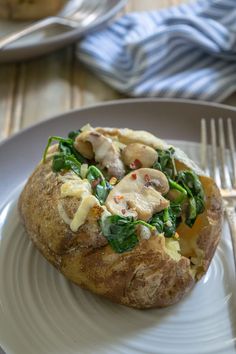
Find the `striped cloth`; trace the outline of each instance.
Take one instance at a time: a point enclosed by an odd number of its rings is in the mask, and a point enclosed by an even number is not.
[[[78,44],[77,57],[102,79],[110,85],[120,91],[132,96],[166,97],[170,98],[174,97],[205,100],[220,102],[236,90],[236,0],[198,0],[191,3],[158,11],[128,14],[120,18],[103,30],[89,35]]]

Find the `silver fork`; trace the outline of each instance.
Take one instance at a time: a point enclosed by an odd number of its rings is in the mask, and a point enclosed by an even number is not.
[[[60,25],[69,28],[73,29],[77,28],[83,28],[87,26],[92,22],[99,16],[102,10],[97,3],[97,6],[93,8],[94,13],[91,13],[91,9],[89,7],[84,9],[79,8],[75,9],[71,12],[63,16],[52,16],[35,22],[27,26],[21,30],[14,32],[1,38],[0,39],[0,50],[6,49],[5,47],[14,42],[28,35],[53,25]]]
[[[233,249],[235,271],[236,269],[236,210],[235,212],[236,204],[236,161],[234,137],[232,124],[232,120],[228,117],[227,124],[227,134],[225,134],[224,123],[221,117],[216,125],[216,119],[211,119],[210,124],[211,149],[208,149],[207,140],[207,123],[205,119],[201,119],[201,167],[206,173],[210,172],[211,177],[215,180],[220,189],[224,204],[224,211],[229,225]],[[225,136],[227,136],[227,140],[229,147],[229,152],[226,148],[226,141]],[[208,164],[208,160],[212,162],[211,165]],[[210,151],[210,158],[208,159],[209,155]],[[218,124],[218,130],[216,126]]]

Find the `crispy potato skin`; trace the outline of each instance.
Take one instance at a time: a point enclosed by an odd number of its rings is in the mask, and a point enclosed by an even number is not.
[[[72,232],[69,226],[62,220],[58,211],[58,203],[63,201],[63,206],[69,217],[73,216],[79,205],[78,199],[71,197],[61,198],[60,193],[61,182],[57,175],[51,171],[51,161],[49,160],[44,164],[39,164],[27,183],[19,199],[19,209],[22,221],[29,236],[45,258],[70,280],[84,288],[103,296],[115,302],[139,309],[168,306],[177,302],[192,288],[195,283],[207,270],[219,241],[222,223],[222,203],[219,190],[211,179],[206,177],[200,177],[206,194],[206,211],[199,217],[192,230],[185,225],[180,225],[179,230],[180,237],[181,257],[178,261],[169,256],[165,250],[165,239],[161,236],[153,236],[148,240],[142,240],[132,251],[121,254],[115,253],[108,244],[106,238],[101,234],[98,222],[103,211],[101,207],[97,206],[91,209],[84,224],[76,233]],[[195,257],[200,260],[193,274],[191,257]]]
[[[189,272],[190,262],[187,258],[182,257],[179,262],[173,261],[164,251],[163,238],[152,237],[147,241],[141,241],[138,246],[130,252],[119,254],[115,253],[108,245],[95,251],[78,252],[64,255],[61,270],[70,280],[96,293],[104,296],[115,302],[136,308],[141,308],[162,307],[170,305],[179,301],[182,297],[194,284],[194,280]]]
[[[107,244],[107,240],[100,232],[97,221],[100,217],[103,210],[99,207],[92,208],[89,213],[86,224],[81,227],[76,233],[72,232],[69,226],[62,220],[58,211],[58,203],[62,201],[69,217],[73,215],[79,206],[79,201],[74,197],[69,197],[61,199],[60,194],[60,188],[62,183],[58,178],[56,174],[51,171],[51,161],[44,164],[39,164],[27,183],[19,199],[19,207],[20,215],[27,232],[33,241],[43,254],[51,255],[49,261],[56,265],[60,262],[60,256],[74,249],[81,248],[93,249]]]

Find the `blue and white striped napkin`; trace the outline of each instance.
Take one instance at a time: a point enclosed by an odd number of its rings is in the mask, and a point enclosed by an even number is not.
[[[97,75],[110,85],[120,91],[133,96],[166,97],[170,98],[174,97],[215,101],[220,102],[236,90],[236,0],[198,0],[192,3],[157,11],[128,14],[122,17],[102,31],[89,35],[79,43],[77,52],[78,58],[94,71]]]

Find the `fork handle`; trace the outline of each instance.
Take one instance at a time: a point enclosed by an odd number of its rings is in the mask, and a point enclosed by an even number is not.
[[[19,31],[14,32],[1,38],[0,39],[0,50],[6,49],[5,48],[5,47],[14,42],[20,39],[37,31],[48,27],[54,24],[57,24],[70,27],[75,28],[79,26],[79,23],[71,19],[69,19],[57,16],[53,16],[55,17],[49,17],[45,19],[36,22],[31,25],[30,25]]]
[[[236,271],[236,215],[235,208],[232,206],[226,206],[225,211],[226,215],[229,225],[231,237],[233,248],[234,261],[235,269]]]
[[[52,17],[46,19],[38,21],[26,27],[19,31],[14,32],[1,38],[0,39],[0,50],[2,50],[7,46],[12,43],[40,29],[44,28],[53,23],[52,18]]]

